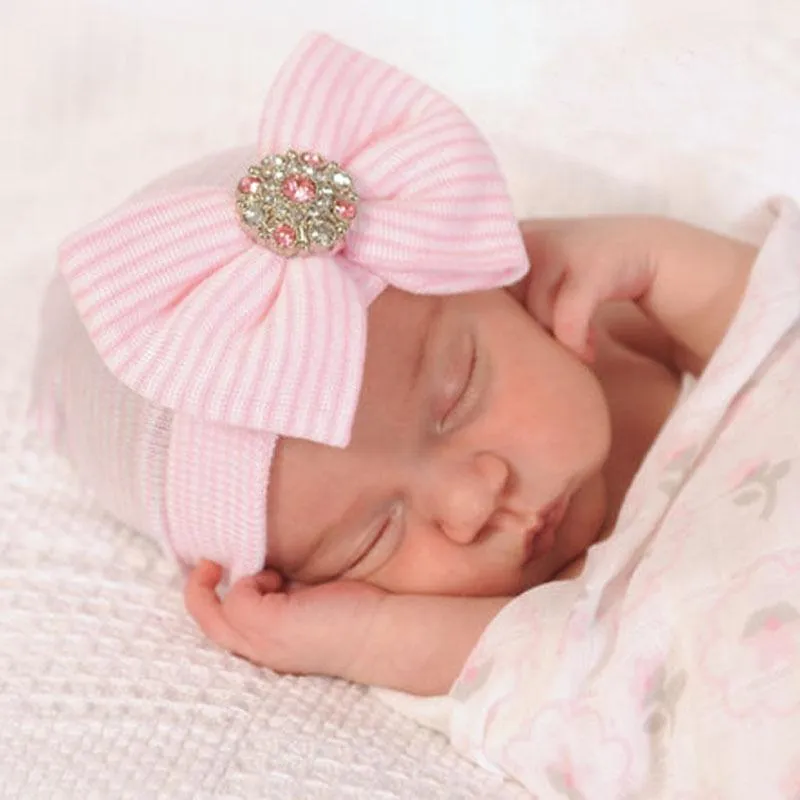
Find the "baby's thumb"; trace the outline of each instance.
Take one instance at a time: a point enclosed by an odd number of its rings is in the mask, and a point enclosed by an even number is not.
[[[591,330],[591,323],[597,304],[596,289],[588,281],[577,279],[573,273],[568,273],[553,304],[553,331],[555,338],[585,360],[592,360],[594,356]]]

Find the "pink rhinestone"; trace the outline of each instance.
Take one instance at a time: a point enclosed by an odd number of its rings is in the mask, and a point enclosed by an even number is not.
[[[288,199],[301,204],[307,203],[314,199],[316,195],[316,184],[309,178],[301,176],[289,176],[283,181],[281,189],[284,196]]]
[[[288,250],[293,247],[297,239],[296,231],[289,224],[282,224],[275,229],[272,235],[273,240],[280,248]]]
[[[308,151],[302,154],[301,159],[307,165],[317,168],[324,166],[325,160],[320,154]]]
[[[334,208],[335,212],[340,218],[348,221],[354,219],[356,215],[356,206],[354,203],[341,199],[337,199],[334,204]]]
[[[261,185],[261,180],[253,176],[244,176],[239,182],[238,187],[239,191],[246,194],[255,193],[257,192]]]

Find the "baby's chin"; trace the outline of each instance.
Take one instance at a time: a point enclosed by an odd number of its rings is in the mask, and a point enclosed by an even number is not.
[[[566,514],[556,534],[554,543],[551,549],[529,565],[525,571],[525,590],[553,580],[572,577],[579,572],[586,550],[603,536],[603,523],[606,517],[607,509],[605,485],[602,473],[596,473],[581,486],[573,496]]]

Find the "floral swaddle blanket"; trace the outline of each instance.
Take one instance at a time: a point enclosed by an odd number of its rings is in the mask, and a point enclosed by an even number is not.
[[[800,212],[790,200],[773,201],[774,220],[756,261],[745,297],[726,337],[698,382],[678,403],[630,487],[613,535],[590,550],[584,572],[578,579],[540,585],[511,602],[488,627],[440,710],[436,726],[447,732],[458,749],[485,766],[515,778],[541,800],[655,800],[800,799]],[[392,704],[420,719],[424,706],[395,698]]]

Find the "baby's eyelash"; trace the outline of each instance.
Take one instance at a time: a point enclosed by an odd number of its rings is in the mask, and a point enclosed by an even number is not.
[[[470,339],[471,343],[471,353],[469,366],[466,377],[463,382],[455,399],[445,413],[436,422],[437,430],[441,433],[446,429],[448,420],[461,408],[467,396],[473,387],[476,370],[476,365],[478,356],[477,347],[474,340]]]
[[[402,516],[403,506],[402,502],[398,501],[392,507],[389,513],[378,528],[376,534],[371,538],[369,543],[362,552],[346,571],[350,571],[356,568],[366,560],[387,534],[392,525],[399,524],[398,518]]]

